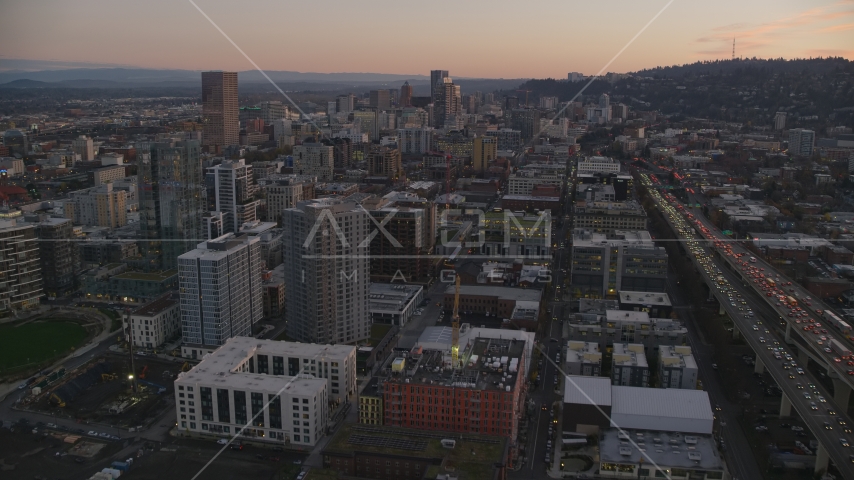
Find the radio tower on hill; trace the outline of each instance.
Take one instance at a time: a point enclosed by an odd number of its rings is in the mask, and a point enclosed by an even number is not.
[[[735,36],[733,39],[732,60],[735,60]]]

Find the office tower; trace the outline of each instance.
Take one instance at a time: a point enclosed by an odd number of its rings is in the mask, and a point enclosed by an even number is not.
[[[80,154],[80,161],[90,161],[95,160],[95,156],[93,139],[87,136],[83,135],[72,141],[71,148],[74,154]]]
[[[422,154],[427,153],[433,150],[433,137],[434,129],[430,127],[412,127],[398,129],[399,145],[402,154]]]
[[[390,146],[372,145],[367,158],[369,175],[374,176],[382,176],[396,180],[402,173],[401,155],[399,149],[394,146]]]
[[[140,219],[143,253],[147,258],[149,270],[167,270],[175,268],[178,256],[190,250],[199,240],[204,238],[203,217],[207,211],[206,191],[200,157],[200,145],[196,140],[180,142],[143,144],[138,164],[138,185]]]
[[[522,140],[529,141],[538,135],[540,131],[540,124],[541,112],[537,109],[525,108],[523,109],[514,109],[510,111],[510,124],[512,129],[520,131]]]
[[[320,142],[325,145],[334,147],[333,148],[334,169],[351,167],[353,163],[353,148],[352,141],[348,138],[335,138],[331,139],[325,138]]]
[[[107,183],[92,188],[71,192],[63,210],[66,218],[71,219],[76,225],[97,226],[111,228],[117,228],[127,224],[127,191],[112,188],[114,183]]]
[[[260,110],[260,118],[263,119],[265,125],[270,125],[276,120],[286,118],[288,111],[288,107],[284,105],[279,101],[264,101],[259,104]]]
[[[387,110],[391,108],[391,95],[389,90],[370,90],[370,97],[369,102],[370,107],[375,108],[379,110]]]
[[[507,111],[518,108],[518,97],[514,96],[506,96],[505,99],[505,103],[504,107],[505,111]]]
[[[244,223],[256,220],[256,212],[259,202],[253,198],[257,190],[253,180],[253,171],[251,165],[246,165],[244,159],[234,161],[226,160],[222,164],[207,168],[206,182],[208,186],[208,201],[213,204],[211,210],[222,212],[224,221],[223,226],[225,233],[236,233]]]
[[[431,70],[431,100],[435,103],[437,96],[441,90],[441,87],[444,83],[444,79],[449,76],[449,72],[446,70]]]
[[[320,143],[305,143],[293,147],[293,173],[300,175],[308,175],[313,176],[322,181],[331,181],[333,178],[334,156],[334,147]]]
[[[454,84],[451,78],[445,77],[442,84],[437,84],[437,88],[436,97],[434,101],[434,125],[438,128],[445,128],[447,123],[451,120],[456,120],[462,113],[461,91],[459,86]]]
[[[333,101],[329,101],[331,102],[327,102],[327,107],[326,111],[328,119],[331,123],[331,117],[337,113],[337,102]]]
[[[396,275],[398,280],[409,282],[428,278],[433,261],[429,254],[433,251],[436,235],[436,204],[413,193],[403,192],[392,192],[382,197],[373,196],[362,201],[362,205],[378,224],[382,224],[391,237],[380,234],[375,235],[370,243],[370,276],[375,281],[391,281]]]
[[[179,256],[178,261],[183,346],[182,351],[199,349],[203,352],[215,350],[230,338],[237,336],[252,336],[253,325],[263,317],[262,278],[260,238],[229,233],[215,239],[198,244],[196,248]]]
[[[407,107],[411,106],[412,93],[413,91],[412,86],[406,80],[400,90],[399,107]]]
[[[775,115],[774,120],[774,126],[775,130],[784,130],[785,128],[787,112],[778,111]]]
[[[498,143],[496,137],[489,137],[483,136],[481,137],[476,137],[473,141],[472,163],[475,171],[477,172],[484,173],[490,162],[494,161],[497,157],[497,149]]]
[[[299,203],[296,208],[286,209],[282,213],[283,239],[283,260],[285,267],[285,286],[289,301],[286,311],[287,333],[291,339],[306,343],[353,343],[369,338],[371,321],[368,308],[370,266],[368,238],[371,224],[366,211],[354,201],[341,197],[317,199]]]
[[[336,111],[339,113],[348,113],[353,111],[355,107],[355,95],[351,94],[336,96]]]
[[[609,237],[603,234],[593,233],[588,230],[576,229],[572,241],[571,287],[573,294],[579,297],[596,298],[616,298],[617,292],[624,290],[640,292],[664,292],[667,269],[667,254],[663,247],[656,247],[648,231],[635,231],[617,230]]]
[[[203,133],[203,146],[208,147],[218,148],[239,144],[238,78],[237,72],[211,71],[213,72],[202,72]]]
[[[0,311],[8,315],[13,311],[19,311],[38,308],[42,291],[42,277],[39,250],[33,225],[19,225],[15,219],[0,220],[0,266],[4,273],[0,278]]]
[[[811,130],[797,128],[789,131],[789,144],[788,151],[791,156],[807,157],[812,155],[815,141],[815,132]]]
[[[358,124],[360,133],[366,133],[371,141],[379,139],[379,129],[377,111],[375,110],[362,110],[353,112],[353,116],[354,124]]]

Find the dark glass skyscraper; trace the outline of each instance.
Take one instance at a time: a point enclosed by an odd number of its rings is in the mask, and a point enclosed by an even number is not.
[[[193,249],[199,243],[206,239],[203,218],[206,211],[206,190],[200,156],[200,145],[196,140],[170,143],[152,143],[143,146],[138,168],[140,227],[143,239],[142,248],[149,270],[166,270],[176,268],[178,256]]]

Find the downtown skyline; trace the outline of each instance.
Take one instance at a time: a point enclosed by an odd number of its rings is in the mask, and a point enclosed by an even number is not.
[[[625,72],[661,66],[732,58],[732,38],[736,39],[736,57],[801,58],[827,56],[854,58],[850,40],[854,24],[854,1],[829,1],[807,6],[795,1],[738,3],[724,0],[698,16],[694,2],[660,1],[631,4],[598,1],[595,5],[542,1],[521,12],[508,3],[470,4],[437,3],[429,11],[414,2],[374,2],[369,9],[328,1],[306,5],[257,1],[252,8],[236,11],[221,1],[204,0],[181,2],[152,1],[142,5],[115,4],[101,0],[84,0],[74,3],[49,1],[38,5],[12,0],[3,7],[7,14],[0,18],[0,70],[22,69],[21,64],[47,62],[45,69],[55,69],[54,60],[76,68],[115,66],[157,69],[221,70],[246,71],[253,67],[199,11],[204,11],[261,69],[307,72],[362,72],[424,75],[424,65],[436,65],[468,78],[563,78],[569,70],[594,75],[628,43],[606,71]],[[409,15],[416,15],[419,24],[446,34],[421,36],[413,34]],[[97,26],[98,35],[80,35],[78,28],[89,23]],[[124,18],[133,18],[140,27],[130,38]],[[634,42],[629,41],[663,8],[662,12]]]

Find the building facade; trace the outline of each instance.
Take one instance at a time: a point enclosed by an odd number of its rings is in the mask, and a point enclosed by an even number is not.
[[[305,144],[293,146],[293,172],[298,175],[306,175],[315,177],[321,181],[329,181],[333,180],[334,158],[333,147],[319,143],[303,143]]]
[[[290,299],[286,313],[288,336],[298,341],[316,343],[351,343],[366,339],[370,334],[370,319],[368,304],[370,266],[368,237],[371,223],[365,209],[350,199],[325,198],[301,202],[295,208],[285,209],[282,216],[283,236],[282,240],[286,295]]]
[[[698,367],[690,346],[674,345],[662,345],[659,349],[658,375],[660,388],[697,389]]]
[[[203,145],[210,148],[225,147],[239,144],[239,138],[238,79],[237,72],[202,72],[203,134]]]
[[[182,354],[192,358],[197,357],[196,351],[220,346],[233,336],[251,336],[254,324],[263,318],[263,292],[261,287],[262,275],[260,256],[260,240],[254,236],[227,234],[215,239],[199,244],[197,248],[178,257],[179,281],[181,296],[181,319],[183,339]]]
[[[97,226],[111,228],[117,228],[127,224],[127,192],[123,190],[114,190],[112,182],[92,188],[71,192],[64,206],[64,213],[67,218],[72,220],[76,225]]]
[[[18,225],[15,219],[9,220],[0,220],[0,265],[5,273],[0,279],[0,313],[33,309],[39,306],[39,300],[42,295],[42,276],[39,252],[34,225]]]
[[[179,300],[170,293],[149,303],[138,309],[131,314],[129,324],[127,316],[123,316],[124,331],[127,339],[131,340],[136,347],[145,348],[156,348],[177,335],[181,332],[181,317]]]
[[[664,292],[667,269],[667,254],[664,248],[655,246],[649,233],[645,231],[616,231],[611,238],[585,230],[576,230],[573,236],[571,270],[571,289],[577,297],[604,298],[616,298],[619,291],[624,290],[651,292]]]
[[[245,223],[255,221],[259,200],[254,199],[257,187],[254,183],[252,166],[245,164],[245,160],[241,159],[236,161],[225,160],[222,164],[208,168],[206,178],[208,189],[208,201],[213,204],[211,210],[223,213],[223,221],[224,233],[239,232],[241,226]]]
[[[182,142],[150,144],[141,149],[138,171],[140,224],[142,253],[147,259],[147,268],[153,270],[168,270],[176,267],[178,256],[194,248],[198,239],[206,238],[203,218],[207,210],[206,192],[200,156],[200,145],[196,140]]]

